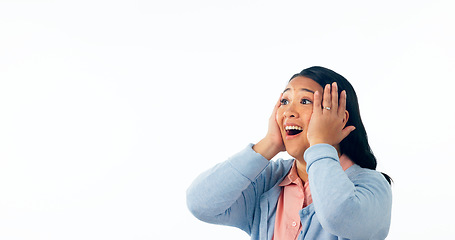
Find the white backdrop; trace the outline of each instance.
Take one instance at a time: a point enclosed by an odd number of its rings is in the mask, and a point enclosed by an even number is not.
[[[350,81],[358,93],[363,120],[379,163],[378,169],[392,175],[394,196],[392,225],[388,239],[447,239],[455,234],[453,218],[455,207],[453,150],[455,113],[452,89],[455,72],[455,9],[453,1],[237,1],[211,1],[81,0],[75,1],[39,0],[0,0],[0,239],[249,239],[241,230],[203,223],[194,218],[186,208],[185,192],[191,181],[201,172],[263,137],[267,129],[267,120],[275,102],[290,76],[306,67],[321,65],[337,71]]]

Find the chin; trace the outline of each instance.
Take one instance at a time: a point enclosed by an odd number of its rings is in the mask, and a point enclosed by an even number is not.
[[[297,159],[303,159],[303,155],[306,150],[309,146],[306,146],[309,144],[300,144],[297,146],[294,144],[285,144],[286,150],[289,155]]]

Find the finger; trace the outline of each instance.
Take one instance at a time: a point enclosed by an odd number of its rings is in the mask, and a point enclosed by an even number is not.
[[[324,89],[323,100],[323,105],[324,109],[326,107],[331,108],[331,99],[330,84],[327,84]]]
[[[341,133],[342,137],[342,140],[346,138],[350,133],[356,129],[354,126],[347,126],[349,127],[345,127],[342,131]]]
[[[276,115],[278,109],[281,105],[281,101],[283,93],[281,93],[279,98],[275,106],[274,107],[272,114],[272,117]]]
[[[314,96],[313,109],[313,113],[322,113],[322,109],[321,102],[322,102],[321,95],[319,91],[315,91]]]
[[[339,102],[338,93],[338,87],[336,82],[334,82],[332,83],[331,100],[332,100],[331,105],[331,110],[335,113],[337,113],[338,109],[338,100]]]
[[[283,94],[284,93],[281,93],[279,98],[275,106],[275,110],[276,109],[280,106],[281,106],[281,101]]]
[[[339,116],[343,116],[345,113],[346,107],[347,95],[345,90],[344,89],[341,93],[339,103],[338,110],[338,114]]]

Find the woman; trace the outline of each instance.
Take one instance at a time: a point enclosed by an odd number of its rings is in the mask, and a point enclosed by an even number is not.
[[[246,232],[254,239],[386,239],[390,225],[392,197],[389,176],[376,171],[376,160],[368,144],[367,137],[360,115],[355,91],[345,78],[331,70],[321,67],[311,67],[300,72],[292,77],[277,103],[269,120],[268,132],[264,138],[256,144],[252,144],[226,161],[201,174],[192,184],[187,191],[187,203],[190,210],[200,220],[212,223],[238,227]],[[286,151],[296,159],[269,161],[280,151]]]

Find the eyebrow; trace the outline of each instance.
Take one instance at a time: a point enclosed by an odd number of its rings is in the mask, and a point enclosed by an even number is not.
[[[301,88],[300,91],[306,91],[314,94],[314,91],[311,90],[306,88]],[[292,90],[290,88],[286,88],[283,92],[284,93],[289,90]]]

